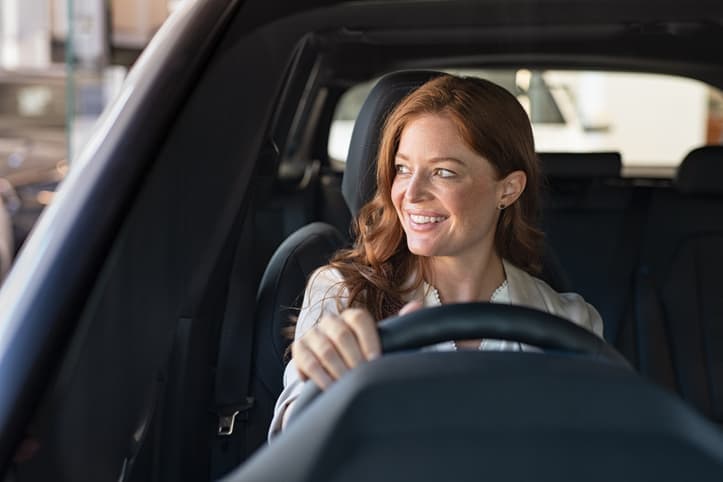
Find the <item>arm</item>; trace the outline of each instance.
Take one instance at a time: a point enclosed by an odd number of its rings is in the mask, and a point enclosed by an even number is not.
[[[304,298],[295,329],[294,341],[298,340],[312,328],[319,320],[323,313],[339,314],[339,305],[345,306],[347,297],[346,290],[341,286],[342,276],[337,270],[327,267],[322,267],[311,275],[304,294]],[[274,414],[269,430],[269,438],[281,431],[293,403],[299,395],[303,382],[293,358],[286,366],[283,379],[284,388],[275,405]]]
[[[304,381],[310,379],[323,389],[327,388],[351,369],[364,362],[378,357],[381,352],[380,342],[376,322],[367,310],[358,308],[349,308],[348,295],[342,284],[342,275],[336,270],[326,266],[313,274],[308,284],[302,309],[297,323],[294,342],[292,346],[292,359],[286,367],[284,375],[284,389],[277,402],[272,423],[269,432],[269,438],[282,430],[295,401],[298,397]],[[400,315],[420,308],[423,304],[418,301],[411,301],[401,310]]]

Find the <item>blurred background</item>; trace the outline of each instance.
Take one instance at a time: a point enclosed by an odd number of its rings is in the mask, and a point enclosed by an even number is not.
[[[56,187],[70,169],[102,112],[113,100],[130,68],[163,22],[184,0],[0,0],[0,282],[44,207],[51,203]]]

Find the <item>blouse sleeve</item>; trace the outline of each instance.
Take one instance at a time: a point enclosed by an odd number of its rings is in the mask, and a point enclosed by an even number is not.
[[[563,303],[563,311],[562,316],[587,329],[603,339],[603,321],[597,310],[590,304],[585,301],[580,295],[573,293],[561,293],[560,297]]]
[[[296,324],[294,340],[298,339],[317,323],[323,313],[339,314],[340,308],[347,305],[348,299],[348,293],[342,284],[343,278],[340,272],[334,268],[326,266],[319,269],[312,274],[307,284],[301,309]],[[294,408],[289,406],[298,397],[303,385],[293,359],[291,359],[284,370],[283,383],[284,387],[276,403],[268,434],[269,440],[282,430],[286,412]]]

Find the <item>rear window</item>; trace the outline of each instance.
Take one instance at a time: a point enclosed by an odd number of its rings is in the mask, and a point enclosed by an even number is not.
[[[446,70],[451,73],[486,78],[504,87],[515,95],[530,116],[538,152],[589,152],[620,151],[624,168],[638,175],[667,173],[671,175],[689,151],[702,145],[723,143],[723,95],[720,90],[698,81],[674,76],[638,73],[517,69],[513,70]],[[328,141],[328,152],[333,164],[343,170],[355,117],[376,80],[352,87],[341,99],[336,110]]]

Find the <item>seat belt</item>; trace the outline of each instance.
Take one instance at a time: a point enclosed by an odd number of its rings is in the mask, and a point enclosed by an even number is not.
[[[216,417],[216,427],[211,446],[211,479],[217,479],[238,465],[246,442],[246,421],[255,399],[249,395],[254,331],[254,317],[257,280],[249,280],[249,273],[254,271],[248,260],[253,259],[253,210],[247,207],[239,212],[241,229],[234,229],[240,235],[231,237],[231,241],[238,239],[233,256],[223,321],[220,329],[214,392],[214,410]]]
[[[635,314],[639,371],[661,385],[674,392],[681,393],[680,382],[675,371],[674,366],[669,328],[660,297],[655,287],[647,266],[641,266],[638,272],[636,282],[636,293]]]
[[[215,378],[213,411],[215,416],[211,445],[210,475],[212,480],[218,479],[240,464],[243,456],[249,452],[248,419],[255,402],[251,394],[251,385],[257,288],[262,274],[253,263],[258,261],[254,247],[255,217],[254,201],[262,200],[270,194],[277,172],[279,149],[273,140],[269,139],[261,148],[252,181],[249,185],[246,199],[242,204],[230,237],[230,243],[237,241],[233,255],[223,320],[220,330]]]
[[[610,334],[610,342],[619,347],[630,340],[623,340],[625,336],[635,332],[627,329],[626,323],[633,323],[633,316],[627,316],[633,309],[635,300],[636,276],[641,259],[641,253],[652,193],[650,187],[638,187],[632,194],[630,207],[624,218],[621,236],[622,251],[615,261],[611,270],[610,285],[617,286],[621,279],[627,279],[624,297],[616,312],[615,331]],[[638,360],[629,360],[634,364]]]

